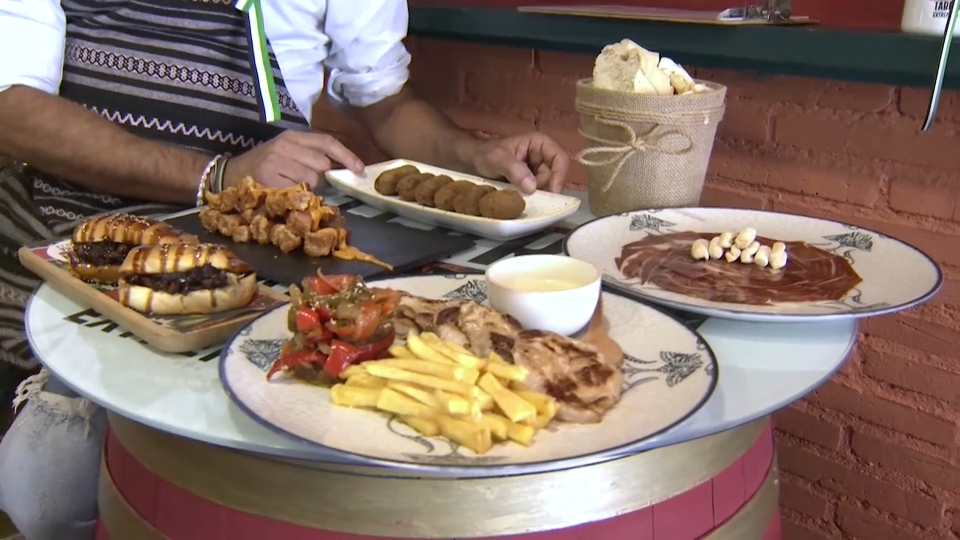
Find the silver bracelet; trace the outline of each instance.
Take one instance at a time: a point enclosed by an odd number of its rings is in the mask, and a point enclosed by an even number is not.
[[[196,194],[196,206],[199,207],[206,205],[205,196],[205,192],[210,189],[211,174],[225,156],[222,154],[218,154],[210,160],[204,169],[199,179]]]
[[[222,193],[226,168],[229,160],[233,155],[226,151],[221,157],[216,166],[211,174],[212,176],[212,182],[210,191],[215,194]]]

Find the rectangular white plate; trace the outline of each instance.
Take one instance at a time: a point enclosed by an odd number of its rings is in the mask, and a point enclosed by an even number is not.
[[[415,165],[421,172],[439,175],[446,175],[456,180],[467,180],[480,184],[489,184],[502,189],[514,189],[511,185],[407,160],[394,160],[367,166],[361,176],[345,169],[328,171],[325,176],[331,185],[344,193],[378,209],[394,213],[408,219],[439,226],[495,240],[509,240],[532,234],[550,227],[576,212],[582,202],[576,197],[542,191],[524,196],[526,207],[524,212],[519,218],[512,220],[499,220],[475,216],[464,215],[425,206],[380,194],[374,188],[374,182],[382,172],[405,165]]]

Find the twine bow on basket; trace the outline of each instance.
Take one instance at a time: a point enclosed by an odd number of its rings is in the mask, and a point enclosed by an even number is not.
[[[621,129],[625,135],[625,140],[611,140],[587,133],[583,129],[579,130],[580,135],[586,139],[599,145],[581,150],[574,158],[578,162],[588,167],[599,167],[615,164],[613,172],[601,188],[605,194],[612,186],[628,159],[638,153],[651,151],[671,155],[682,155],[688,153],[693,147],[693,143],[689,136],[677,129],[671,129],[659,131],[657,124],[647,133],[640,135],[629,125],[623,122],[595,117],[598,123]],[[681,148],[666,147],[663,143],[664,139],[675,136],[681,138],[685,142]]]

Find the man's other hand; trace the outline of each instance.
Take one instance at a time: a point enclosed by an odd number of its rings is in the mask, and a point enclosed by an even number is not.
[[[563,190],[570,163],[570,157],[562,147],[547,135],[537,132],[527,134],[483,142],[478,147],[473,157],[473,165],[481,176],[493,178],[504,178],[523,192],[529,194],[538,189],[544,189],[557,193]]]
[[[225,185],[233,185],[244,177],[253,177],[258,183],[267,187],[280,188],[299,183],[306,183],[312,188],[322,183],[324,173],[339,164],[357,174],[363,173],[364,165],[360,159],[335,138],[326,133],[285,131],[276,137],[239,156],[232,158],[227,165]]]

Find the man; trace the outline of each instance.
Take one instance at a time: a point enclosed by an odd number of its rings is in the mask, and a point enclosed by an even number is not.
[[[407,89],[409,55],[401,43],[407,28],[407,6],[403,0],[247,0],[245,13],[226,0],[7,0],[0,4],[0,42],[6,51],[0,62],[0,154],[29,165],[0,167],[0,360],[27,370],[36,366],[23,333],[23,308],[38,280],[18,264],[15,251],[24,243],[65,235],[75,222],[93,214],[133,207],[142,214],[165,211],[152,202],[183,206],[195,204],[203,187],[216,188],[213,176],[222,169],[223,186],[249,175],[268,186],[281,187],[298,182],[319,185],[324,171],[341,165],[359,172],[365,164],[333,137],[308,131],[311,108],[321,92],[326,67],[329,98],[358,117],[385,153],[480,175],[507,179],[528,193],[538,188],[559,191],[563,185],[569,158],[555,142],[540,133],[484,142],[457,128]],[[30,540],[92,539],[99,452],[104,426],[103,413],[43,373],[22,383],[15,402],[28,403],[0,445],[0,506]]]

